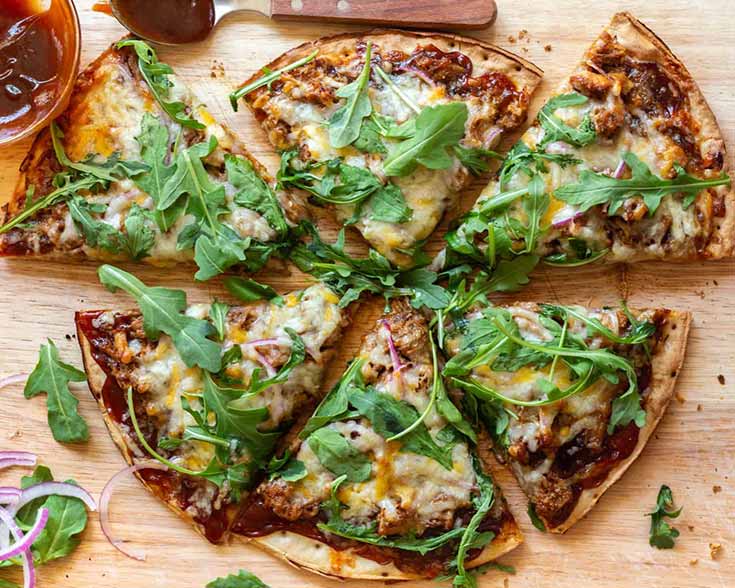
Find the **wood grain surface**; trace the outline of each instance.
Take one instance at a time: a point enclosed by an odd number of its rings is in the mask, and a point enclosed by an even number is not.
[[[665,305],[694,312],[694,326],[676,397],[641,457],[586,518],[563,537],[540,534],[530,525],[520,490],[507,473],[497,476],[526,535],[526,542],[502,561],[517,568],[516,576],[492,571],[480,579],[480,587],[552,588],[559,587],[729,588],[735,585],[735,398],[735,261],[679,265],[648,263],[627,267],[587,267],[572,271],[539,269],[531,285],[515,298],[589,304],[615,303],[624,296],[632,306]],[[729,0],[651,0],[645,1],[503,0],[495,27],[476,35],[535,61],[547,74],[532,106],[533,114],[616,10],[629,9],[657,32],[685,62],[701,86],[724,131],[731,169],[735,150],[735,29]],[[123,557],[105,541],[94,514],[79,549],[70,557],[40,568],[40,586],[114,588],[202,587],[211,579],[245,567],[274,587],[335,588],[341,584],[294,569],[251,546],[236,543],[218,548],[208,544],[130,479],[114,500],[113,520],[118,534],[149,554],[144,564]],[[128,298],[111,294],[98,284],[94,264],[66,264],[27,260],[0,260],[0,377],[33,369],[39,346],[48,336],[55,340],[65,361],[81,364],[72,321],[74,310],[131,305]],[[254,154],[275,172],[278,162],[249,112],[232,113],[227,102],[227,91],[282,52],[316,36],[344,31],[346,27],[300,23],[278,23],[243,13],[222,23],[208,41],[196,46],[160,49],[161,60],[171,63],[217,115],[241,135]],[[0,390],[0,448],[36,451],[60,479],[72,477],[95,494],[123,464],[85,385],[74,385],[82,413],[91,426],[91,441],[79,447],[55,444],[47,427],[44,399],[23,400],[21,385]],[[661,483],[668,483],[685,510],[675,524],[682,532],[674,550],[661,551],[648,547],[648,513]],[[186,289],[191,302],[226,296],[219,280],[201,285],[193,284],[191,267],[164,270],[131,264],[123,266],[149,283]],[[83,61],[88,62],[125,32],[110,17],[91,11],[92,0],[78,0],[84,36]],[[0,201],[11,192],[27,142],[0,151]],[[380,303],[364,306],[346,338],[342,354],[333,364],[332,377],[355,350],[362,332],[380,310]],[[308,283],[290,267],[260,276],[282,292]],[[2,471],[0,484],[16,484],[24,471]],[[483,184],[479,180],[463,199],[468,206]],[[710,558],[710,544],[722,545],[719,559]],[[435,582],[410,582],[406,588],[436,586]]]
[[[493,22],[497,14],[497,6],[493,0],[462,0],[461,10],[458,10],[457,0],[272,0],[272,17],[276,19],[293,19],[336,20],[355,23],[363,23],[417,28],[430,27],[462,29],[481,29]]]

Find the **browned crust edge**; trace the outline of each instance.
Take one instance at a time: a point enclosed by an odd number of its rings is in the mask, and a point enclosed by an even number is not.
[[[574,509],[562,524],[548,530],[553,533],[563,533],[589,512],[608,489],[619,480],[631,464],[638,458],[665,412],[673,396],[677,379],[683,364],[692,317],[690,312],[676,312],[666,331],[667,338],[652,360],[652,377],[649,395],[646,402],[646,424],[639,432],[638,440],[635,448],[629,456],[610,470],[606,479],[601,485],[595,488],[583,490]],[[677,329],[671,329],[675,324]]]

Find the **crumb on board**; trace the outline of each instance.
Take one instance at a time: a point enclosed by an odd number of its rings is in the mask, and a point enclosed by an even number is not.
[[[511,35],[508,35],[507,39],[509,43],[513,44],[516,43],[516,39],[515,36]]]
[[[726,380],[724,375],[722,374],[718,374],[717,377],[718,382],[723,386],[726,384]]]
[[[225,76],[225,71],[223,62],[216,59],[214,59],[211,66],[210,70],[210,74],[211,78],[215,79],[217,78],[221,78]]]
[[[680,404],[684,404],[686,401],[686,399],[678,390],[675,395],[676,399]]]
[[[712,490],[714,494],[717,494],[721,492],[722,491],[722,487],[719,485],[713,485]]]
[[[712,560],[716,560],[720,558],[722,553],[722,545],[719,543],[710,543],[709,546],[710,553],[710,557]]]
[[[702,404],[698,404],[697,407],[697,411],[700,412],[702,411]]]
[[[546,44],[544,47],[544,51],[547,52],[547,53],[552,51],[552,45],[550,44]]]
[[[518,35],[518,39],[521,40],[526,40],[526,41],[530,40],[530,36],[528,31],[527,29],[523,29],[519,31]]]
[[[697,558],[690,560],[689,563],[690,566],[696,566],[699,560],[697,559],[699,558]]]

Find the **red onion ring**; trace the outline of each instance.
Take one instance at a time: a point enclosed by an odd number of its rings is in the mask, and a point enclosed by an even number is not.
[[[146,561],[146,555],[135,554],[125,550],[122,545],[124,540],[115,539],[112,533],[109,517],[109,503],[116,485],[127,475],[143,469],[153,469],[166,471],[170,468],[156,461],[142,462],[125,468],[115,474],[107,483],[103,489],[100,498],[100,515],[99,513],[100,525],[103,533],[112,546],[125,556],[137,561]]]
[[[28,376],[28,374],[24,373],[20,373],[18,374],[14,374],[0,378],[0,390],[6,387],[10,386],[14,384],[24,383]]]
[[[19,499],[21,494],[21,490],[16,488],[10,487],[0,487],[0,504],[13,505],[17,503]]]
[[[393,339],[392,334],[389,323],[386,319],[382,319],[381,322],[382,326],[386,329],[390,353],[393,366],[394,372],[400,372],[404,367],[400,360],[400,357],[398,353]]]
[[[617,179],[621,179],[628,167],[625,161],[621,160],[615,170],[612,176],[613,178]]]
[[[410,66],[405,67],[405,71],[409,71],[409,72],[413,73],[423,81],[432,87],[436,86],[436,82],[429,76],[425,72],[414,66],[408,65]]]
[[[569,224],[573,221],[578,219],[585,215],[580,210],[572,215],[552,223],[552,228],[560,228]]]
[[[33,558],[29,549],[21,553],[24,579],[24,588],[35,588],[35,569],[33,563]],[[12,534],[16,541],[21,541],[24,536],[22,532],[15,522],[14,517],[4,509],[0,507],[0,519],[4,524],[9,532]]]
[[[51,482],[42,482],[21,490],[21,495],[17,503],[7,510],[13,514],[17,513],[22,507],[37,498],[54,495],[80,499],[91,511],[97,511],[97,506],[96,501],[87,491],[80,487],[70,483],[49,481]]]
[[[38,537],[48,522],[49,512],[47,508],[40,508],[37,513],[36,520],[31,528],[21,539],[17,539],[15,543],[0,551],[0,561],[6,560],[25,552],[26,554],[30,549],[32,544]],[[13,519],[12,514],[5,510],[3,519],[3,523],[7,524],[7,518]]]
[[[0,451],[0,469],[17,466],[24,467],[32,467],[36,465],[37,461],[37,456],[33,453],[22,451]]]

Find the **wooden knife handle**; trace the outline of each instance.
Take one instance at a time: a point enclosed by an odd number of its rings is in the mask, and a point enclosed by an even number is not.
[[[497,14],[497,8],[494,0],[272,0],[272,17],[276,19],[300,19],[372,24],[401,27],[423,28],[481,29],[493,24]]]

